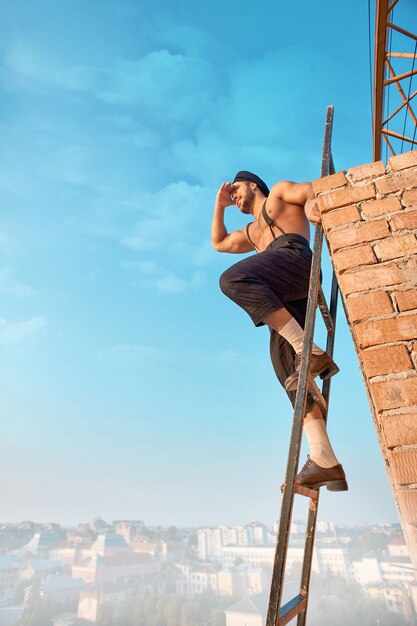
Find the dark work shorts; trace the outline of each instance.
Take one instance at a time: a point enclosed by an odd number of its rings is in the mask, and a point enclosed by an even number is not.
[[[280,308],[286,308],[304,329],[312,256],[312,252],[306,239],[300,235],[286,234],[275,239],[263,252],[248,257],[238,262],[225,271],[220,278],[220,287],[225,294],[247,312],[256,326],[263,326],[265,317]],[[295,369],[295,354],[291,345],[275,330],[270,329],[270,354],[275,373],[282,386],[287,378]],[[295,392],[287,392],[291,402],[295,403]],[[307,397],[307,411],[311,409],[313,399]]]

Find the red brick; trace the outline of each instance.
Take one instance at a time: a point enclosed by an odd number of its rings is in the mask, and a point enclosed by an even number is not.
[[[390,219],[390,223],[394,231],[400,230],[407,229],[417,229],[417,211],[404,211],[395,215]]]
[[[366,374],[368,378],[386,374],[406,371],[414,368],[413,367],[406,345],[397,345],[393,346],[385,346],[380,348],[363,350],[361,354]]]
[[[398,291],[394,292],[395,299],[397,303],[398,307],[400,311],[406,311],[410,310],[417,309],[417,292],[414,288],[414,290],[402,291]]]
[[[364,185],[353,186],[325,194],[321,196],[323,209],[325,211],[362,201],[371,199],[375,197],[375,190],[372,184]]]
[[[404,192],[402,196],[402,199],[406,206],[409,206],[417,204],[417,189],[413,189],[415,190],[409,190]]]
[[[388,448],[400,445],[404,445],[417,444],[417,412],[411,412],[392,415],[384,415],[380,417]]]
[[[375,182],[376,186],[378,192],[385,195],[386,194],[417,186],[417,169],[410,169],[390,175]]]
[[[415,287],[416,282],[417,270],[417,255],[412,255],[414,256],[408,258],[404,261],[397,261],[396,263],[400,266],[404,276],[404,282],[410,283],[410,288],[411,286]]]
[[[348,182],[343,171],[339,172],[313,181],[312,182],[313,188],[315,195],[316,195],[324,191],[327,191],[341,187],[346,185]]]
[[[378,291],[364,294],[360,296],[347,298],[346,301],[346,305],[349,313],[349,317],[352,322],[368,319],[372,317],[378,317],[382,315],[391,313],[394,311],[391,300],[387,292],[383,291]]]
[[[362,223],[357,226],[352,227],[330,232],[327,236],[332,253],[333,253],[342,248],[356,245],[367,242],[372,242],[376,240],[385,238],[391,236],[386,220],[382,219],[366,223]]]
[[[395,479],[398,483],[403,485],[410,484],[417,484],[417,449],[413,447],[392,451],[391,458],[391,466],[393,470]]]
[[[402,523],[413,524],[417,523],[417,489],[408,489],[406,490],[401,490],[397,491],[397,495],[398,503],[400,511],[400,516]]]
[[[417,314],[408,314],[406,315],[397,315],[396,317],[366,322],[368,321],[358,323],[355,328],[359,347],[362,348],[394,342],[412,340],[417,338]],[[415,381],[417,386],[417,378]]]
[[[326,231],[334,227],[358,221],[361,221],[361,216],[357,207],[353,205],[345,208],[331,211],[323,215],[323,225]]]
[[[397,263],[393,263],[386,265],[382,265],[378,264],[370,267],[366,267],[358,270],[343,274],[340,278],[340,288],[345,297],[350,294],[393,285],[397,285],[404,282],[407,276],[407,269],[400,268]]]
[[[349,179],[350,179],[354,182],[358,182],[367,179],[383,175],[387,172],[384,164],[381,160],[376,162],[370,163],[363,165],[357,166],[349,169],[347,173]]]
[[[388,163],[392,170],[402,170],[410,167],[417,166],[417,150],[413,150],[405,153],[393,156],[388,159]]]
[[[375,404],[377,411],[389,410],[404,407],[410,407],[417,404],[417,376],[411,376],[404,379],[396,379],[370,383],[370,392]]]
[[[376,263],[376,259],[371,246],[367,244],[358,247],[342,249],[336,252],[333,257],[337,271],[344,272],[345,270],[360,266]]]
[[[417,252],[417,240],[414,234],[394,237],[378,242],[375,247],[375,251],[378,258],[382,261],[403,257]]]
[[[396,196],[390,196],[379,200],[377,200],[366,202],[362,204],[362,212],[366,217],[371,218],[401,210],[402,206],[398,197]]]

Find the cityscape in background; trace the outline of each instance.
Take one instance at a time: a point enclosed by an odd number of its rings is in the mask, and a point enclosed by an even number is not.
[[[56,523],[41,524],[30,521],[18,523],[0,523],[0,626],[76,626],[96,624],[104,626],[264,626],[274,554],[277,523],[271,528],[257,521],[242,525],[192,528],[149,526],[142,520],[117,520],[109,523],[98,517],[90,523],[79,524],[76,528],[65,528]],[[417,579],[399,523],[340,527],[329,521],[319,521],[317,525],[308,624],[317,625],[358,623],[393,626],[417,623]],[[297,594],[305,536],[305,523],[296,520],[292,523],[286,575],[285,602]]]

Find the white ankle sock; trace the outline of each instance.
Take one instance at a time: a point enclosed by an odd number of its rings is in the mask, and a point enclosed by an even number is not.
[[[310,458],[321,467],[325,468],[329,468],[333,467],[339,463],[334,453],[327,434],[325,423],[323,419],[314,419],[305,424],[304,425],[304,432],[306,435],[310,449]]]
[[[304,331],[295,319],[296,318],[291,318],[289,322],[279,331],[279,334],[285,338],[291,345],[294,349],[297,354],[299,354],[302,352],[304,336]],[[312,354],[322,354],[324,351],[320,349],[317,345],[313,343],[312,346]]]

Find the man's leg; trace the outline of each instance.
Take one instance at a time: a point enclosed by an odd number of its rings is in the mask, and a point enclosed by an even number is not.
[[[309,445],[310,457],[295,479],[297,483],[308,487],[312,487],[321,484],[326,484],[330,489],[341,490],[347,489],[347,485],[344,472],[335,455],[327,435],[325,423],[319,407],[308,394],[306,404],[306,413],[303,427]],[[275,330],[270,328],[271,339],[270,346],[271,360],[278,380],[283,384],[288,377],[294,370],[294,350],[287,340]],[[301,320],[305,312],[305,302],[301,301],[297,303],[288,303],[292,313]],[[296,392],[287,390],[290,401],[294,407]]]
[[[311,410],[305,416],[303,427],[310,449],[310,456],[297,476],[295,482],[303,487],[316,488],[326,485],[328,490],[337,491],[344,491],[348,489],[345,473],[342,466],[335,455],[327,434],[326,425],[317,404],[314,404]]]
[[[297,389],[304,337],[304,331],[296,319],[284,308],[280,308],[266,316],[263,322],[276,331],[290,343],[294,350],[296,355],[296,369],[285,381],[284,385],[287,391],[293,391]],[[323,378],[329,378],[337,373],[339,369],[330,356],[323,350],[313,343],[312,346],[312,355],[310,363],[310,371],[313,377],[320,375]]]
[[[336,457],[328,437],[324,420],[318,405],[314,403],[310,411],[305,415],[303,427],[310,449],[310,458],[318,465],[322,468],[331,468],[339,463]]]

